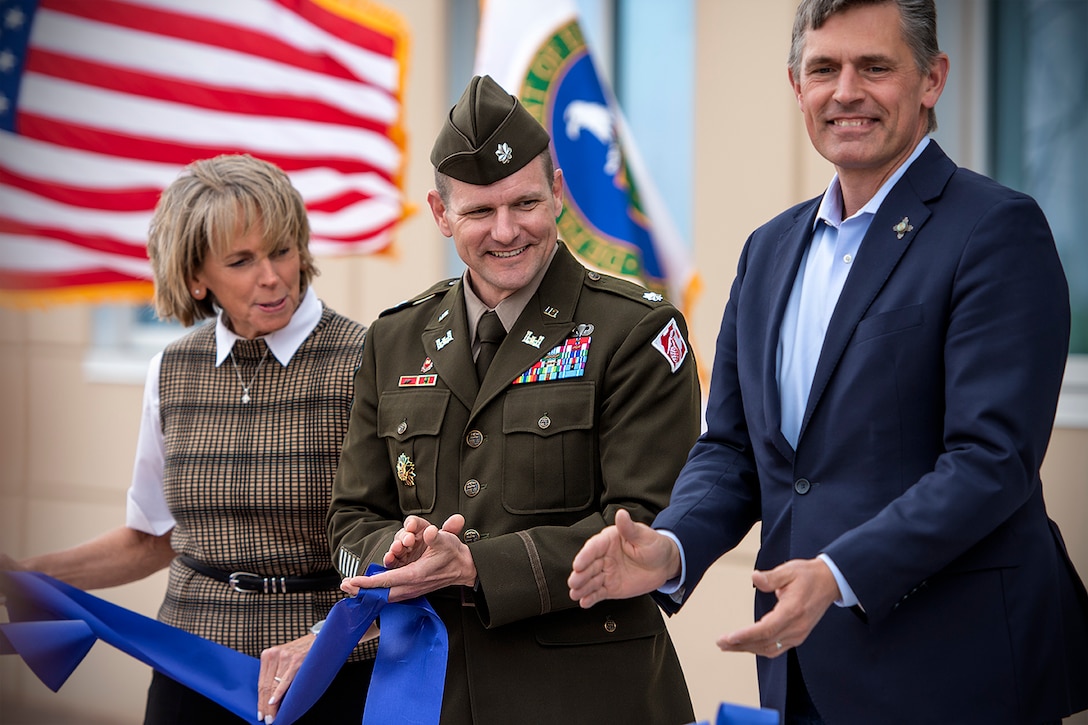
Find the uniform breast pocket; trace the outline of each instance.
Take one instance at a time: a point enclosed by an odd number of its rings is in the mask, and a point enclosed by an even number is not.
[[[439,435],[450,395],[449,390],[422,390],[414,389],[393,391],[382,394],[378,404],[377,435],[386,442],[389,454],[389,462],[398,483],[400,505],[405,514],[431,513],[435,505]]]
[[[596,476],[595,387],[593,382],[528,384],[506,392],[503,411],[504,454],[502,491],[504,508],[509,512],[519,514],[579,511],[592,504]]]

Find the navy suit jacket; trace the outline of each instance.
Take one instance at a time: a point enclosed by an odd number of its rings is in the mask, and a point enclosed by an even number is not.
[[[863,611],[832,607],[796,652],[810,693],[827,723],[1037,723],[1088,707],[1088,598],[1055,526],[1047,517],[1039,471],[1051,433],[1067,352],[1070,318],[1067,285],[1045,217],[1033,199],[953,164],[933,140],[883,201],[860,248],[826,333],[795,451],[780,432],[781,410],[776,379],[776,353],[783,314],[803,251],[810,241],[819,198],[795,206],[759,229],[745,243],[717,342],[704,434],[693,447],[668,506],[653,523],[678,535],[686,556],[685,599],[714,560],[737,544],[757,521],[763,522],[758,570],[827,552],[859,598]],[[757,658],[762,704],[782,711],[785,701],[786,658]],[[756,618],[774,606],[774,595],[756,592]],[[659,596],[666,610],[681,606]]]

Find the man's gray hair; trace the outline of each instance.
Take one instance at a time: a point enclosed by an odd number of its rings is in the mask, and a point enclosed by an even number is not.
[[[894,4],[899,10],[903,37],[908,46],[921,73],[928,73],[933,62],[941,52],[938,44],[936,10],[934,0],[802,0],[796,11],[788,60],[788,64],[794,79],[801,79],[801,59],[803,54],[806,32],[818,29],[832,16],[852,8],[871,5]],[[930,108],[928,131],[936,131],[937,125],[935,110]]]

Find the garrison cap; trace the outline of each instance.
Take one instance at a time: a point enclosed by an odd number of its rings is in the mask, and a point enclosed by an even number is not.
[[[453,107],[432,148],[430,159],[436,170],[462,182],[478,185],[489,185],[517,172],[548,147],[550,136],[515,97],[505,91],[489,76],[474,76],[460,99]]]

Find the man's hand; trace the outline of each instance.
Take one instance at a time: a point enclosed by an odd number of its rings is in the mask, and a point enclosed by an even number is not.
[[[372,576],[358,576],[346,579],[341,583],[341,589],[354,597],[361,588],[390,588],[389,602],[406,601],[452,585],[474,586],[477,574],[469,547],[460,540],[459,536],[464,524],[464,516],[455,513],[439,528],[418,517],[409,517],[395,539],[382,562],[395,561],[395,568]]]
[[[266,649],[261,652],[258,682],[258,699],[257,716],[259,721],[263,720],[266,724],[272,723],[278,711],[278,707],[311,647],[316,637],[312,633],[292,641]]]
[[[791,648],[802,644],[830,606],[840,597],[838,586],[828,566],[820,559],[796,560],[788,561],[769,571],[754,571],[753,583],[761,592],[775,592],[778,600],[775,606],[757,622],[720,638],[717,643],[722,651],[748,652],[773,658],[785,653]]]
[[[582,608],[588,608],[605,599],[624,599],[654,591],[670,579],[679,575],[681,569],[679,552],[673,540],[655,531],[647,525],[634,522],[626,510],[620,509],[616,513],[615,525],[607,527],[586,541],[572,563],[572,572],[568,579],[571,599],[578,602]]]
[[[412,515],[406,518],[402,527],[394,537],[393,541],[383,559],[383,565],[388,569],[398,568],[418,560],[426,550],[426,545],[422,536],[423,532],[431,525],[426,519]],[[460,514],[453,514],[442,526],[442,531],[447,531],[459,537],[465,523],[464,517]]]

